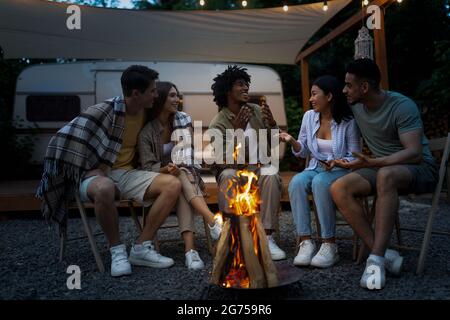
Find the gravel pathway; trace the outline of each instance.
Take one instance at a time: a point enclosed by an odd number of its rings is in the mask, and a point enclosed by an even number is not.
[[[134,267],[132,276],[112,279],[109,274],[110,257],[104,236],[97,237],[99,248],[107,270],[104,274],[99,273],[87,241],[83,239],[68,243],[64,261],[58,262],[59,241],[56,229],[49,229],[43,220],[35,218],[0,221],[0,300],[21,299],[216,299],[224,300],[245,298],[282,299],[450,299],[450,251],[449,240],[443,236],[433,236],[424,274],[418,277],[414,274],[418,254],[412,251],[404,252],[404,271],[399,278],[388,277],[385,288],[381,291],[373,292],[360,288],[358,284],[364,265],[355,265],[351,259],[352,245],[350,241],[338,241],[341,261],[331,269],[296,268],[302,277],[299,282],[280,288],[250,292],[227,290],[208,285],[209,273],[212,267],[212,260],[207,251],[204,236],[196,241],[200,255],[205,262],[206,268],[202,271],[189,271],[184,265],[183,242],[165,242],[161,244],[161,253],[174,258],[175,264],[171,269],[156,269],[141,267]],[[409,200],[402,200],[400,209],[402,226],[424,226],[426,221],[425,211],[430,207],[430,200]],[[294,249],[295,241],[292,217],[289,211],[283,211],[280,216],[281,231],[279,245],[289,254],[286,263],[292,263],[295,254]],[[446,229],[450,232],[450,205],[445,200],[441,200],[439,213],[435,221],[435,229]],[[81,290],[69,290],[65,284],[69,276],[66,272],[68,265],[78,265],[81,270]],[[122,239],[127,242],[128,248],[137,235],[130,217],[120,217]],[[76,217],[69,220],[69,233],[71,237],[82,235],[81,220]],[[420,244],[419,235],[411,232],[403,232],[404,243]],[[162,238],[177,236],[177,230],[164,230],[160,236]],[[347,227],[338,227],[338,235],[349,235],[351,230]],[[197,224],[199,236],[203,235],[202,221],[198,217]],[[100,230],[92,216],[90,220],[95,232]]]

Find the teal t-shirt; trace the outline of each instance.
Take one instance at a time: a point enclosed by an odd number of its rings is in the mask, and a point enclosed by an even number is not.
[[[373,112],[360,103],[356,104],[351,107],[362,135],[372,153],[377,157],[388,156],[404,149],[400,141],[399,135],[410,131],[419,129],[423,130],[423,126],[418,108],[414,101],[407,97],[399,93],[391,91],[386,91],[387,96],[382,106]],[[428,147],[428,141],[423,132],[421,142],[422,144],[423,160],[430,163],[436,163]]]

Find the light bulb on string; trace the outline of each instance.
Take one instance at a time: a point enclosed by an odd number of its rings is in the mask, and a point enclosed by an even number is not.
[[[364,0],[363,3],[364,6],[367,6],[369,4],[369,0]]]
[[[283,8],[284,11],[287,12],[289,8],[288,9],[288,5],[284,5]]]
[[[199,4],[201,5],[199,6],[204,6],[205,5],[205,1],[204,0],[200,0]]]
[[[328,9],[327,1],[325,0],[323,6],[323,11],[327,11]]]
[[[243,0],[245,1],[242,1],[242,6],[245,7],[247,6],[247,1]]]

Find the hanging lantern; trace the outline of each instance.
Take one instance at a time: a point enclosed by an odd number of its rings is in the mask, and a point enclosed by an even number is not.
[[[358,36],[356,40],[355,41],[355,50],[354,59],[368,58],[372,60],[373,60],[373,41],[369,33],[369,31],[364,25],[358,32]]]

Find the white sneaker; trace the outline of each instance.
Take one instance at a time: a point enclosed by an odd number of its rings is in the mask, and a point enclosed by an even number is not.
[[[401,271],[403,261],[403,257],[399,255],[400,254],[396,251],[391,249],[387,249],[385,253],[385,267],[387,271],[394,275],[399,275]]]
[[[316,254],[312,259],[311,262],[311,266],[322,268],[326,268],[330,267],[336,263],[339,259],[338,251],[337,249],[337,245],[334,243],[322,243],[322,244],[319,250]]]
[[[174,260],[168,257],[163,256],[158,253],[154,248],[152,241],[145,241],[141,244],[137,244],[133,245],[130,254],[129,260],[133,265],[154,267],[155,268],[169,268],[174,264]]]
[[[131,266],[128,260],[126,249],[126,246],[123,244],[121,244],[110,248],[111,258],[111,276],[116,277],[125,275],[129,275],[132,273]]]
[[[311,261],[311,260],[316,249],[316,247],[313,241],[311,240],[304,240],[298,245],[299,249],[297,254],[295,258],[294,259],[294,265],[301,266],[306,266],[310,265]]]
[[[376,289],[379,290],[384,288],[385,284],[385,268],[384,264],[379,262],[372,258],[372,255],[370,255],[366,263],[366,267],[362,276],[360,280],[360,286],[367,289],[372,290]]]
[[[215,240],[219,239],[219,238],[221,234],[222,228],[222,223],[217,219],[215,219],[215,222],[213,226],[211,227],[208,223],[209,231],[210,229],[210,234],[212,239]]]
[[[281,260],[286,258],[286,253],[278,247],[278,246],[275,242],[272,235],[268,235],[267,237],[268,241],[269,251],[270,251],[272,260]]]
[[[190,269],[195,270],[199,270],[204,268],[204,264],[196,250],[195,250],[192,249],[185,253],[186,258],[186,262],[185,263],[189,270]]]

